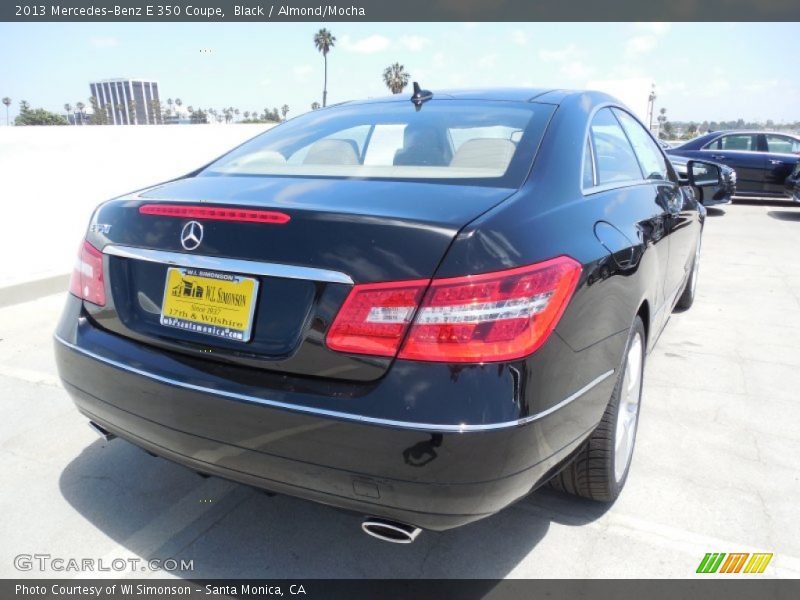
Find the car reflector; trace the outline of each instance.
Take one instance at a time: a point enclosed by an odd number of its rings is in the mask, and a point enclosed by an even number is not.
[[[287,224],[291,219],[289,215],[276,211],[248,209],[199,206],[188,206],[173,204],[146,204],[139,207],[140,214],[181,218],[260,223],[265,224]]]

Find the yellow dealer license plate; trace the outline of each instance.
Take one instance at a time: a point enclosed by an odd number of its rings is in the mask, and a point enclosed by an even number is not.
[[[168,270],[160,320],[162,325],[237,341],[247,342],[250,338],[258,287],[258,280],[228,273],[185,268],[172,268]]]

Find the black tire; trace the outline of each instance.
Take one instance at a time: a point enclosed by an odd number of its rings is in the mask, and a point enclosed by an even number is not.
[[[620,494],[627,479],[634,445],[639,413],[638,406],[641,399],[641,385],[644,368],[646,340],[644,326],[641,319],[637,316],[631,328],[612,395],[600,424],[578,450],[573,460],[557,475],[550,482],[550,486],[563,492],[600,502],[613,502]],[[623,388],[628,380],[626,374],[631,364],[629,358],[637,337],[641,353],[638,365],[631,368],[638,369],[638,383],[637,405],[630,448],[625,457],[624,470],[620,473],[617,466],[616,434],[620,417],[620,402],[623,395]]]
[[[698,238],[695,255],[692,264],[691,271],[684,288],[675,306],[675,310],[682,312],[688,310],[693,305],[695,298],[697,281],[699,273],[700,261],[700,252],[701,238]]]

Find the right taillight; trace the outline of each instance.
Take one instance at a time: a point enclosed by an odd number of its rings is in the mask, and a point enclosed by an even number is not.
[[[533,265],[497,272],[457,278],[433,280],[425,296],[399,354],[399,358],[416,360],[446,362],[486,362],[512,360],[526,356],[534,352],[545,342],[556,325],[576,286],[582,266],[570,257],[558,257]]]
[[[105,292],[105,280],[103,268],[103,254],[88,242],[84,241],[81,246],[70,280],[69,291],[80,298],[97,305],[104,306],[106,301]]]
[[[411,360],[445,362],[493,362],[517,359],[533,353],[545,342],[557,323],[576,287],[582,266],[571,258],[562,256],[536,264],[497,272],[454,278],[417,281],[358,285],[353,288],[329,331],[327,342],[331,349],[352,353],[397,357]]]

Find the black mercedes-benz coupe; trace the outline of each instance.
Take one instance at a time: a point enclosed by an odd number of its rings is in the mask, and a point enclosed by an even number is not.
[[[614,501],[626,482],[635,440],[646,357],[675,308],[688,309],[695,296],[704,213],[689,185],[683,187],[658,143],[634,116],[614,99],[601,93],[534,90],[497,90],[430,93],[417,87],[414,95],[348,103],[308,113],[273,128],[189,175],[109,201],[96,208],[79,252],[66,306],[54,338],[59,374],[79,409],[102,435],[118,437],[200,472],[362,513],[367,533],[394,542],[412,542],[422,528],[445,530],[489,516],[549,481],[560,489],[599,501]]]

